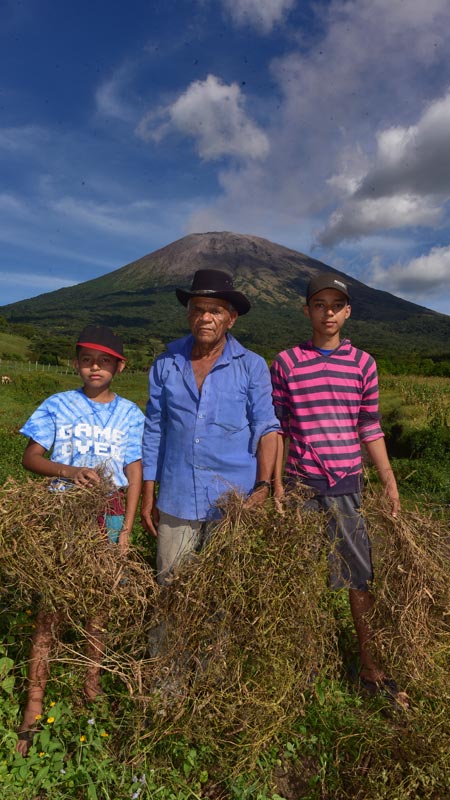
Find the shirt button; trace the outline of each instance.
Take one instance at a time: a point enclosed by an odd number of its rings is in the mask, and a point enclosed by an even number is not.
[[[203,419],[205,415],[202,413],[201,413],[197,416],[201,419]]]
[[[199,437],[198,439],[197,437],[195,440],[195,443],[199,443],[200,441]]]

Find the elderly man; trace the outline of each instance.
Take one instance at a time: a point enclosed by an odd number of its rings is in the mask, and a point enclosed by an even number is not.
[[[160,584],[170,583],[172,570],[185,556],[200,548],[205,537],[207,523],[221,516],[215,503],[224,492],[236,490],[247,496],[248,506],[264,502],[270,492],[270,483],[276,456],[278,423],[272,406],[270,373],[264,359],[239,344],[230,332],[237,318],[250,310],[250,303],[244,295],[234,289],[231,276],[222,271],[205,269],[196,271],[190,291],[176,289],[177,299],[187,308],[191,334],[170,344],[165,352],[157,358],[150,371],[149,392],[143,442],[143,469],[144,485],[141,514],[144,527],[157,538],[157,579]],[[155,482],[159,483],[158,501],[155,501]]]

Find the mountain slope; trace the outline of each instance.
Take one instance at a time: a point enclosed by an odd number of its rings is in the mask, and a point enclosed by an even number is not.
[[[0,312],[12,323],[27,323],[54,334],[76,335],[81,326],[91,321],[99,321],[118,329],[129,343],[143,342],[147,337],[163,341],[182,335],[186,330],[186,313],[175,297],[174,290],[176,286],[190,287],[193,272],[199,268],[214,268],[227,270],[233,274],[236,287],[247,294],[252,303],[252,311],[240,320],[235,330],[242,342],[269,355],[307,335],[307,323],[301,312],[306,286],[311,276],[323,271],[332,271],[345,278],[349,285],[352,298],[352,316],[347,329],[357,344],[376,353],[412,350],[423,353],[449,353],[450,318],[368,286],[303,254],[259,237],[225,232],[211,232],[189,235],[104,276],[70,287],[2,307]]]

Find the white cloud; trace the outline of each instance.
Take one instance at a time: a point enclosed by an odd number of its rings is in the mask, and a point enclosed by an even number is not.
[[[12,214],[20,218],[28,217],[28,211],[22,199],[15,195],[7,193],[0,193],[0,210],[5,214]]]
[[[434,247],[427,254],[414,258],[406,264],[397,263],[386,268],[375,262],[372,266],[370,274],[370,280],[374,285],[399,294],[406,297],[414,298],[418,302],[417,298],[424,295],[424,299],[442,294],[447,294],[450,281],[450,246]],[[448,307],[446,313],[450,313]]]
[[[135,112],[130,102],[124,99],[125,94],[129,96],[131,80],[133,76],[134,68],[129,64],[125,64],[118,68],[109,80],[104,81],[97,89],[95,93],[95,97],[98,113],[110,119],[115,119],[127,122],[132,122],[135,118]]]
[[[334,0],[330,3],[316,5],[317,21],[314,41],[306,41],[302,30],[297,31],[298,46],[291,29],[290,51],[272,61],[271,72],[279,91],[271,109],[265,106],[265,118],[270,120],[270,127],[264,132],[270,141],[270,150],[263,165],[256,161],[221,171],[219,178],[222,192],[214,205],[210,202],[197,211],[190,224],[192,230],[201,219],[203,229],[220,228],[229,229],[237,223],[242,231],[257,230],[278,241],[284,226],[291,231],[296,226],[299,246],[307,252],[313,247],[314,231],[324,231],[336,245],[344,235],[357,236],[392,230],[396,227],[444,224],[446,212],[441,197],[423,195],[426,179],[433,190],[445,182],[450,158],[443,159],[450,143],[450,135],[445,138],[446,102],[433,109],[438,121],[432,119],[430,100],[431,96],[447,98],[450,62],[446,31],[450,28],[450,5],[448,0],[411,0],[407,3],[394,3],[390,0]],[[377,162],[379,141],[375,133],[395,130],[407,131],[418,126],[425,150],[433,139],[427,128],[441,132],[435,157],[429,157],[433,167],[422,176],[393,188],[389,194],[393,198],[384,211],[379,204],[370,202],[371,193],[353,204],[348,204]]]
[[[208,75],[205,81],[195,81],[170,105],[156,112],[150,112],[141,120],[136,131],[137,135],[146,140],[159,141],[174,130],[195,139],[199,155],[205,160],[216,160],[226,156],[249,159],[262,159],[270,152],[268,138],[258,126],[246,115],[243,96],[238,85],[234,83],[227,85],[214,75]]]
[[[0,149],[12,154],[34,154],[36,149],[48,144],[49,139],[48,132],[42,127],[35,125],[26,125],[22,126],[13,126],[0,129]]]
[[[234,23],[238,26],[244,26],[249,25],[264,34],[268,34],[276,24],[284,21],[287,14],[295,4],[296,0],[222,0],[225,8],[230,15]]]
[[[66,196],[50,202],[49,205],[53,210],[77,223],[118,236],[135,236],[144,237],[148,236],[149,222],[155,207],[154,203],[143,201],[134,202],[124,205],[109,203],[96,203],[92,201],[82,201],[70,196]]]
[[[49,292],[65,287],[74,285],[78,282],[77,279],[64,278],[59,275],[48,275],[41,273],[19,272],[15,270],[12,272],[0,272],[0,286],[7,287],[17,287],[18,284],[27,287],[27,290],[31,290],[38,289],[40,293]]]
[[[445,96],[430,103],[416,124],[408,127],[392,127],[380,132],[377,137],[378,149],[374,167],[369,171],[358,190],[358,196],[381,196],[404,191],[410,191],[422,194],[450,193],[450,91]]]
[[[450,195],[450,91],[445,96],[430,102],[416,124],[407,127],[395,126],[379,131],[376,137],[377,147],[373,165],[358,175],[355,163],[351,161],[342,172],[332,177],[328,183],[344,195],[344,201],[332,214],[327,224],[318,235],[319,243],[329,247],[344,239],[355,238],[381,230],[421,226],[435,226],[441,222],[444,216],[444,202]]]
[[[333,245],[344,239],[357,238],[383,230],[392,230],[420,226],[436,226],[442,218],[443,214],[442,207],[438,204],[433,204],[425,199],[412,195],[397,195],[393,197],[384,197],[375,199],[351,200],[339,210],[334,211],[327,226],[317,236],[319,244],[328,247]]]

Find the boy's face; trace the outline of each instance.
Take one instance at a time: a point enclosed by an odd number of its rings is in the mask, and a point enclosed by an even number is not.
[[[304,306],[304,313],[310,319],[314,333],[327,338],[331,338],[338,335],[346,320],[350,316],[351,308],[344,294],[334,289],[324,289],[312,296],[308,304]]]
[[[77,357],[74,361],[74,366],[78,371],[85,387],[98,392],[108,388],[114,375],[121,372],[124,368],[125,362],[109,354],[102,351],[84,347],[80,347]]]

